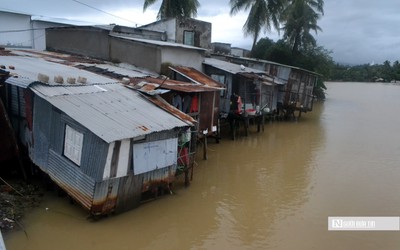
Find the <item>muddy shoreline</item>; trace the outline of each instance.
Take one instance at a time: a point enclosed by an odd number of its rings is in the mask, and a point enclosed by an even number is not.
[[[26,212],[35,207],[39,206],[40,203],[44,194],[44,190],[39,184],[29,183],[15,177],[11,178],[6,178],[0,177],[0,229],[3,233],[7,233],[14,230],[25,230],[21,220]]]

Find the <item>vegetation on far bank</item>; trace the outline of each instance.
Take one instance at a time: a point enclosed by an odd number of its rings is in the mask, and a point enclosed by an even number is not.
[[[400,64],[398,60],[391,64],[389,61],[386,61],[382,64],[367,64],[352,66],[347,65],[335,64],[332,69],[329,79],[335,81],[367,82],[400,82]]]

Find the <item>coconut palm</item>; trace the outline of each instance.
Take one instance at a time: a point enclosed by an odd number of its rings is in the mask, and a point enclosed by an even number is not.
[[[252,52],[253,51],[261,31],[271,31],[272,26],[279,31],[279,25],[280,15],[284,4],[287,0],[230,0],[230,4],[231,8],[230,13],[232,15],[238,14],[237,13],[242,10],[246,11],[250,9],[248,17],[243,27],[244,35],[251,35],[253,38]]]
[[[310,31],[315,31],[315,33],[322,30],[317,24],[318,19],[324,14],[323,10],[324,0],[291,0],[283,12],[282,16],[282,20],[284,33],[283,38],[286,42],[290,44],[292,48],[292,53],[296,53],[302,48],[306,48],[309,46],[316,46],[316,42],[315,38],[311,35]]]
[[[196,17],[197,13],[197,10],[200,5],[198,0],[162,0],[162,1],[157,17],[158,20],[167,18],[180,17]],[[154,4],[158,0],[144,0],[143,11],[145,11],[149,6]]]

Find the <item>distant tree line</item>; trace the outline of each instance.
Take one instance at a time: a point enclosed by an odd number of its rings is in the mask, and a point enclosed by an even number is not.
[[[399,61],[395,61],[392,65],[389,61],[386,61],[382,64],[367,64],[352,66],[337,64],[335,64],[331,71],[330,80],[337,81],[346,81],[369,82],[383,82],[400,81],[400,65]]]

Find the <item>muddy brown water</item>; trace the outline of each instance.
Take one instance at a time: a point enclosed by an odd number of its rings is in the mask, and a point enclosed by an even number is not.
[[[145,204],[134,210],[94,222],[86,219],[87,214],[81,208],[69,204],[66,198],[59,198],[52,194],[47,194],[41,206],[27,213],[23,222],[26,234],[22,230],[5,235],[5,242],[8,250],[19,249],[180,249],[367,249],[400,249],[400,232],[338,232],[328,231],[328,216],[400,216],[400,86],[377,83],[328,83],[328,98],[324,104],[316,104],[313,112],[303,115],[298,122],[276,122],[266,124],[264,133],[257,133],[253,126],[248,137],[240,136],[235,142],[225,137],[220,144],[210,143],[209,159],[205,161],[199,158],[193,181],[188,189],[176,185],[175,194]]]

